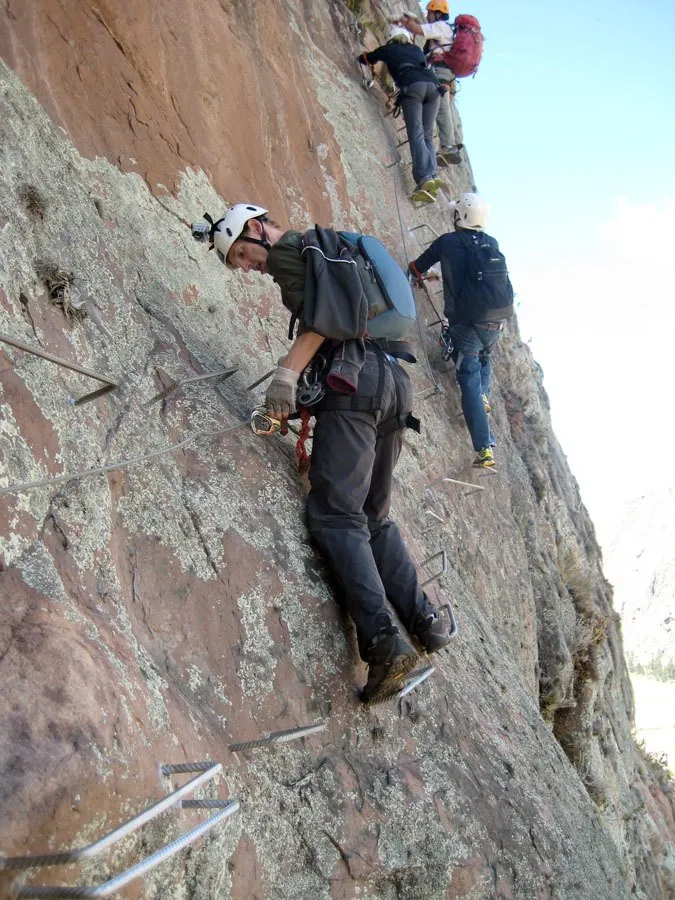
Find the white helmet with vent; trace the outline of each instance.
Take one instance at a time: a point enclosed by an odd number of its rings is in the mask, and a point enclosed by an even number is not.
[[[489,206],[485,200],[478,194],[469,192],[462,195],[460,199],[454,203],[454,223],[462,228],[472,230],[483,230],[489,215]]]
[[[396,42],[403,43],[407,43],[412,40],[412,36],[409,31],[401,26],[395,25],[390,25],[389,35],[387,43]]]
[[[263,229],[263,235],[262,239],[242,237],[242,233],[250,219],[261,218],[263,222],[268,211],[264,208],[253,204],[239,203],[227,209],[222,217],[215,222],[207,212],[204,217],[211,227],[207,230],[206,226],[194,224],[192,228],[193,236],[198,240],[205,240],[207,236],[212,246],[216,249],[219,259],[227,264],[227,255],[235,241],[240,240],[261,245],[268,249],[270,245]]]

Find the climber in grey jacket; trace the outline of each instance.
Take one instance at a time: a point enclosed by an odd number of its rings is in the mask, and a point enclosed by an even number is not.
[[[415,565],[397,526],[389,517],[393,471],[401,449],[404,423],[412,423],[412,385],[402,366],[361,333],[364,311],[358,307],[340,312],[321,308],[332,299],[357,295],[352,266],[341,264],[338,243],[331,248],[334,232],[318,228],[304,241],[300,232],[284,231],[270,221],[263,207],[237,203],[211,228],[211,239],[221,259],[231,268],[272,276],[281,289],[282,301],[300,325],[289,353],[281,361],[266,393],[266,406],[273,416],[284,420],[295,411],[297,379],[319,351],[330,360],[341,359],[346,344],[360,342],[364,351],[356,370],[329,366],[325,398],[314,408],[316,420],[309,477],[311,485],[307,506],[309,529],[327,561],[338,586],[338,593],[356,626],[360,654],[369,665],[368,680],[361,696],[366,703],[390,696],[417,663],[416,651],[394,624],[385,604],[388,598],[402,622],[420,648],[431,653],[449,643],[448,629],[419,585]],[[327,274],[338,267],[334,277]]]

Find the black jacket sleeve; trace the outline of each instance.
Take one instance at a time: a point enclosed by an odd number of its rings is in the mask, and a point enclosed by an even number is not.
[[[358,61],[373,65],[378,62],[383,61],[386,54],[386,45],[383,45],[370,52],[364,52],[358,57]]]
[[[429,247],[413,264],[420,273],[426,272],[431,266],[440,261],[442,274],[444,299],[444,313],[451,325],[456,321],[457,302],[463,288],[466,277],[466,250],[459,234],[453,232],[442,235],[433,242]]]
[[[439,262],[441,258],[441,243],[444,236],[441,236],[434,241],[412,264],[417,271],[421,274],[425,273],[430,268],[435,264]]]

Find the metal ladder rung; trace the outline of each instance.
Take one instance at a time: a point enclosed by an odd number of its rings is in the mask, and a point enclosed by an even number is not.
[[[407,695],[429,677],[435,670],[434,665],[428,665],[407,682],[405,685],[397,695],[397,699],[401,699]]]
[[[155,818],[168,809],[177,804],[184,796],[212,778],[222,770],[222,763],[201,763],[189,765],[209,766],[205,770],[182,786],[135,817],[121,825],[97,841],[87,846],[56,854],[18,857],[0,857],[0,870],[60,865],[90,858],[100,853]]]
[[[441,556],[441,570],[429,578],[422,582],[420,586],[424,587],[429,584],[438,579],[447,572],[448,565],[447,560],[447,551],[443,549],[429,557],[420,564],[422,568],[429,564],[431,562]]]
[[[237,800],[218,801],[224,804],[220,810],[187,832],[138,863],[130,867],[111,879],[98,885],[88,886],[21,886],[14,889],[15,896],[22,898],[74,898],[107,897],[119,890],[133,880],[145,874],[186,847],[190,845],[224,819],[238,811],[240,804]]]
[[[246,742],[235,743],[228,746],[231,752],[237,752],[261,747],[265,747],[277,743],[281,743],[291,741],[315,733],[325,730],[326,726],[323,722],[314,725],[304,726],[297,728],[284,731],[274,732],[260,738]]]
[[[438,487],[444,483],[449,483],[471,488],[472,490],[468,492],[465,492],[465,495],[478,491],[486,490],[484,486],[448,477],[442,477],[433,482],[428,485],[425,490],[429,491],[436,487]]]

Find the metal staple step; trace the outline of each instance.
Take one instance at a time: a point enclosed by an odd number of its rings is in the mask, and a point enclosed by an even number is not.
[[[231,752],[237,752],[257,748],[269,746],[273,744],[287,742],[325,730],[326,726],[323,722],[314,725],[304,726],[297,728],[284,731],[274,732],[255,740],[231,744],[229,748]]]
[[[163,775],[199,772],[199,774],[164,798],[98,840],[86,846],[55,854],[35,855],[20,857],[0,857],[0,870],[36,868],[67,864],[94,857],[126,837],[174,806],[189,809],[217,809],[215,813],[192,829],[137,863],[100,885],[85,886],[73,886],[15,885],[12,892],[15,897],[28,898],[49,897],[56,898],[107,897],[133,880],[148,872],[164,861],[191,844],[226,818],[238,811],[240,806],[238,800],[194,799],[183,799],[187,795],[222,771],[222,764],[209,762],[162,765],[159,770]]]

